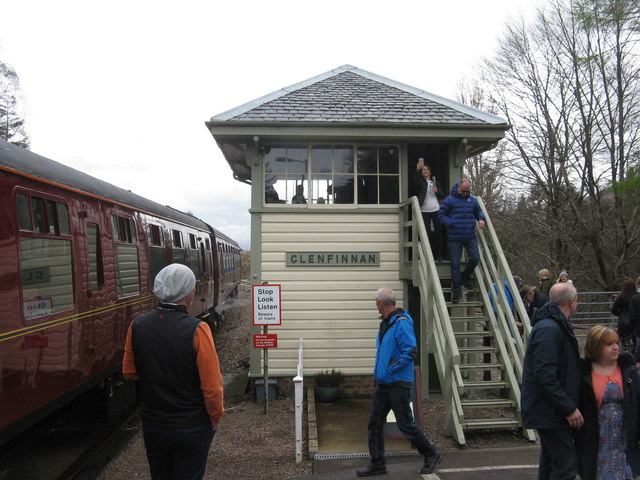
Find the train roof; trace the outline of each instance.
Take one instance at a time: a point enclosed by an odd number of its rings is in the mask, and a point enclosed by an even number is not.
[[[121,188],[50,159],[4,141],[0,139],[0,169],[16,174],[42,181],[85,195],[106,200],[118,204],[198,228],[210,231],[232,243],[238,245],[234,241],[195,216],[182,212],[171,207],[162,205]]]

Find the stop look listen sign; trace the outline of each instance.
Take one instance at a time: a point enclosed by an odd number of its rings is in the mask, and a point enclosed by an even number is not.
[[[253,325],[260,326],[281,325],[281,285],[277,284],[271,285],[252,285],[253,313]]]

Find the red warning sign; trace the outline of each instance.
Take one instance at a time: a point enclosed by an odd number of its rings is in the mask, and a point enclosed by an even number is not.
[[[253,334],[253,348],[278,348],[277,341],[277,334]]]

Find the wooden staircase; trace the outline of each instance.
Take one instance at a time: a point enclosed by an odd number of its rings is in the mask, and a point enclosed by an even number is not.
[[[512,382],[515,378],[509,358],[504,356],[497,338],[493,313],[490,304],[485,304],[476,279],[472,290],[463,289],[463,301],[457,304],[447,303],[449,317],[460,355],[460,362],[458,366],[460,371],[461,383],[457,385],[462,413],[459,420],[463,431],[476,430],[519,429],[522,425],[519,413],[519,402],[516,396],[520,393],[512,388]],[[437,266],[443,292],[450,297],[450,265],[442,263]]]
[[[408,241],[403,241],[404,263],[403,277],[411,281],[420,293],[420,347],[423,397],[429,396],[428,362],[435,361],[445,406],[445,433],[454,437],[459,444],[465,445],[465,432],[476,430],[518,429],[531,441],[536,440],[533,431],[522,428],[520,413],[520,388],[525,341],[530,330],[526,313],[518,294],[514,296],[518,316],[525,319],[523,333],[518,331],[504,291],[504,280],[510,281],[510,290],[516,293],[511,274],[488,218],[487,232],[479,231],[478,236],[481,260],[473,275],[473,288],[463,289],[462,302],[452,304],[450,264],[445,262],[436,263],[433,259],[416,198],[412,197],[402,208],[404,237]],[[488,293],[491,293],[496,309],[492,308]]]

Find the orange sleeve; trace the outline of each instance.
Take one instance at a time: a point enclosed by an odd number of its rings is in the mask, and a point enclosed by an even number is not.
[[[124,352],[122,369],[123,375],[126,379],[135,380],[139,379],[136,369],[135,364],[135,357],[133,352],[132,343],[132,328],[133,322],[131,322],[128,329],[125,343],[124,348]]]
[[[217,354],[210,329],[206,323],[202,322],[198,327],[194,339],[194,344],[197,354],[196,362],[198,367],[200,380],[207,411],[209,415],[212,427],[216,429],[224,413],[223,398],[223,383]]]

